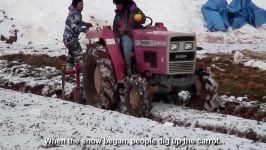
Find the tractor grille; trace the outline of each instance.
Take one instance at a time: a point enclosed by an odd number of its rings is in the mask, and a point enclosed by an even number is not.
[[[169,74],[180,74],[189,73],[193,73],[194,71],[195,63],[194,61],[192,62],[181,62],[169,63]]]
[[[170,62],[177,61],[191,61],[195,59],[195,52],[179,52],[175,53],[170,53],[169,56]]]

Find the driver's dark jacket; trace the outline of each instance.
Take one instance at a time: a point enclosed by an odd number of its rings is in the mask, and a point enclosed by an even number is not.
[[[113,24],[113,28],[114,32],[117,37],[120,37],[124,35],[132,36],[132,30],[134,29],[138,29],[144,27],[140,24],[144,24],[146,20],[146,18],[143,12],[136,6],[135,2],[132,2],[126,6],[125,7],[122,11],[120,11],[116,9],[115,12],[116,14],[114,18]],[[142,19],[140,22],[136,22],[134,19],[134,15],[136,14],[139,13],[143,15]]]

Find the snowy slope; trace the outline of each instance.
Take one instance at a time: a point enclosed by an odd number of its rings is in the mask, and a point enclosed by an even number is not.
[[[18,0],[0,0],[0,35],[7,37],[11,35],[10,31],[19,30],[18,35],[18,41],[10,45],[0,41],[0,55],[19,53],[32,54],[46,54],[51,56],[67,55],[67,51],[62,41],[62,36],[64,28],[64,22],[66,18],[71,0],[60,0],[54,1],[50,0],[42,1],[26,0],[22,1]],[[255,28],[249,25],[246,25],[240,29],[236,30],[230,30],[227,32],[207,32],[207,29],[204,25],[203,17],[200,11],[201,7],[207,0],[167,0],[167,2],[160,0],[136,0],[136,2],[146,15],[152,17],[155,22],[164,22],[168,29],[173,31],[192,32],[196,33],[199,42],[199,46],[204,47],[203,51],[198,52],[198,57],[202,57],[205,53],[226,52],[231,52],[234,50],[240,50],[247,49],[266,52],[266,25],[259,28]],[[112,3],[112,0],[85,0],[84,2],[83,19],[92,23],[96,26],[96,24],[103,25],[111,25],[113,20],[115,7]],[[265,70],[266,61],[258,61],[253,60],[245,65],[256,66]],[[266,9],[266,0],[253,0],[253,2],[262,8]],[[80,34],[81,42],[85,52],[85,44],[88,41],[84,38],[84,34]],[[229,4],[232,0],[228,0]],[[92,16],[96,18],[91,18]]]
[[[68,7],[72,0],[60,0],[54,1],[50,0],[42,1],[26,0],[22,1],[18,0],[8,0],[10,1],[0,0],[1,5],[0,6],[0,35],[9,36],[11,31],[15,29],[19,30],[17,43],[11,47],[12,50],[16,49],[20,50],[26,47],[29,51],[34,52],[30,48],[40,49],[46,47],[51,48],[48,50],[52,51],[56,50],[61,54],[65,54],[64,47],[62,41],[62,36],[64,28],[64,22],[68,12]],[[207,28],[204,27],[204,22],[203,17],[200,11],[201,7],[207,0],[169,0],[165,1],[161,0],[136,0],[136,2],[140,8],[144,11],[146,15],[152,17],[155,22],[164,22],[168,29],[173,31],[192,32],[197,33],[198,41],[204,43],[208,42],[229,43],[259,43],[264,44],[266,40],[266,26],[257,29],[249,25],[247,25],[238,30],[231,30],[225,33],[221,32],[213,33],[207,32]],[[112,0],[91,0],[89,1],[85,0],[83,15],[84,20],[92,22],[94,24],[98,23],[99,25],[107,24],[111,25],[113,19],[115,6],[112,4]],[[266,4],[265,0],[252,0],[260,7],[266,9]],[[6,49],[6,46],[0,46],[0,53]],[[95,19],[91,19],[91,15],[95,17]],[[28,43],[33,43],[29,45]]]
[[[266,149],[266,143],[255,143],[246,139],[236,137],[232,135],[226,135],[203,130],[195,128],[196,129],[181,127],[174,127],[169,124],[160,124],[151,120],[141,118],[141,119],[130,116],[120,114],[116,112],[102,110],[89,106],[85,106],[53,98],[48,98],[1,89],[0,90],[0,149],[41,149],[53,146],[57,149],[77,149],[86,148],[109,149],[173,149],[177,148],[184,149],[259,149]],[[70,145],[67,140],[72,138],[81,142],[83,140],[90,141],[97,139],[103,142],[102,144],[89,145],[78,144]],[[45,145],[48,138],[54,140],[66,140],[66,144]],[[124,140],[125,144],[108,144],[104,143],[103,139],[108,140]],[[133,144],[134,140],[153,140],[153,144]],[[210,144],[200,144],[204,139],[215,140],[219,141],[218,145]],[[172,139],[181,142],[176,145]],[[165,143],[159,144],[160,140],[164,139]],[[168,147],[165,140],[170,140]],[[182,143],[183,140],[186,139],[186,144]],[[190,144],[187,143],[190,139]]]

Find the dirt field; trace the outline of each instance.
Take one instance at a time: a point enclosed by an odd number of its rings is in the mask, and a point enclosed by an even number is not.
[[[219,84],[219,95],[223,95],[241,97],[247,97],[248,99],[255,100],[262,102],[266,102],[266,89],[265,91],[266,83],[266,71],[263,71],[257,68],[251,67],[247,67],[242,64],[232,64],[232,56],[230,55],[215,54],[211,54],[205,58],[197,60],[197,67],[210,67],[214,75],[216,80]],[[63,63],[65,62],[66,58],[65,56],[54,57],[50,57],[47,55],[31,55],[18,54],[12,55],[0,56],[0,60],[16,61],[27,64],[33,67],[40,67],[49,66],[54,67],[59,70],[60,70]]]
[[[266,71],[261,70],[258,68],[244,66],[243,64],[233,64],[231,55],[211,54],[209,54],[208,57],[200,60],[198,60],[198,67],[210,67],[212,72],[215,76],[215,78],[219,85],[219,95],[223,95],[241,97],[246,97],[249,99],[253,100],[257,100],[261,102],[266,102]]]

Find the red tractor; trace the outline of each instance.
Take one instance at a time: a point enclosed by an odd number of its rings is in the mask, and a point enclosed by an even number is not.
[[[196,52],[197,46],[195,34],[188,34],[168,31],[163,23],[156,23],[152,27],[152,19],[148,18],[151,20],[149,24],[141,29],[137,29],[133,31],[133,50],[132,56],[133,62],[132,67],[134,75],[126,76],[123,55],[119,41],[115,36],[110,26],[104,26],[102,29],[94,31],[87,31],[86,36],[91,43],[87,45],[88,49],[84,57],[83,75],[84,89],[84,95],[85,103],[91,105],[101,108],[108,109],[116,109],[119,107],[125,113],[136,116],[147,116],[152,107],[151,103],[155,95],[164,95],[166,99],[175,101],[179,91],[185,89],[191,91],[191,97],[205,109],[212,110],[216,107],[215,102],[217,94],[217,85],[208,72],[201,69],[197,70],[195,65],[196,61]],[[122,90],[125,97],[122,99],[118,97]],[[96,42],[92,43],[92,39],[96,39]]]

